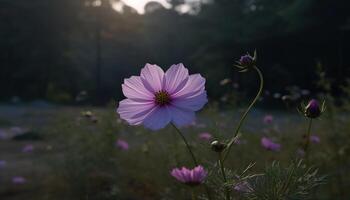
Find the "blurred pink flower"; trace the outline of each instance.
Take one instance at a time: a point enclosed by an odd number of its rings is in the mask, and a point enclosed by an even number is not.
[[[210,133],[204,132],[202,133],[201,133],[198,135],[199,139],[203,140],[208,141],[212,139],[212,135]]]
[[[279,151],[281,147],[281,145],[277,143],[275,143],[271,140],[269,138],[263,137],[261,139],[261,144],[265,149],[273,151]]]
[[[271,115],[265,115],[263,119],[263,122],[266,124],[271,124],[273,121],[273,116]]]
[[[191,186],[195,186],[200,184],[204,182],[204,181],[207,176],[207,171],[200,165],[192,169],[187,169],[186,167],[178,168],[174,168],[171,172],[171,176],[172,176],[180,182]]]
[[[183,64],[172,65],[165,73],[160,67],[156,65],[146,64],[142,70],[140,76],[133,76],[129,79],[125,79],[122,86],[123,92],[127,99],[122,100],[119,104],[117,111],[122,119],[126,120],[131,125],[138,125],[143,124],[144,126],[153,130],[157,130],[165,127],[168,123],[172,122],[177,126],[182,126],[191,124],[195,117],[195,112],[201,109],[207,102],[207,96],[205,88],[205,79],[199,74],[189,75],[188,71]]]
[[[320,137],[316,135],[311,135],[310,137],[310,141],[313,143],[320,143]]]
[[[27,181],[24,177],[18,176],[14,176],[16,177],[12,177],[12,183],[18,185],[20,185],[26,183]]]
[[[116,142],[116,147],[118,147],[120,149],[125,151],[129,149],[129,145],[127,141],[120,139],[119,138]]]
[[[25,145],[22,149],[22,152],[25,153],[29,153],[33,152],[34,148],[35,147],[31,144],[29,144]]]

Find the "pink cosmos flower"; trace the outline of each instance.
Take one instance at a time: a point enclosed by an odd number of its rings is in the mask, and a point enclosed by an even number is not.
[[[16,176],[12,178],[12,183],[16,185],[20,185],[26,183],[27,181],[24,177],[18,176]]]
[[[119,138],[116,142],[116,147],[118,147],[120,149],[125,151],[129,149],[129,145],[127,141],[120,139]]]
[[[207,176],[207,171],[200,165],[192,169],[188,169],[185,167],[180,168],[176,168],[171,171],[171,176],[172,176],[180,182],[191,186],[195,186],[200,184],[204,182],[204,181]]]
[[[35,147],[31,144],[29,144],[25,145],[22,149],[22,152],[25,153],[29,153],[33,152],[34,148]]]
[[[310,137],[310,141],[313,143],[317,143],[315,144],[320,143],[320,139],[319,136],[315,135],[311,135]]]
[[[269,138],[263,137],[261,140],[261,145],[266,149],[272,151],[279,151],[281,147],[281,145],[277,143],[275,143],[271,140]]]
[[[207,102],[207,96],[205,88],[205,79],[199,74],[188,75],[190,74],[183,64],[172,65],[165,73],[160,67],[156,65],[146,64],[142,70],[140,76],[133,76],[129,79],[125,79],[122,86],[123,92],[127,99],[122,100],[119,104],[117,111],[122,119],[126,120],[131,125],[138,125],[143,124],[144,126],[153,130],[157,130],[165,127],[168,123],[172,122],[177,126],[182,126],[191,124],[195,117],[195,112],[201,109]]]
[[[212,139],[212,135],[210,133],[204,132],[202,134],[201,132],[198,136],[199,139],[203,140],[208,141]]]
[[[273,116],[271,115],[266,115],[265,117],[264,115],[263,122],[266,124],[271,124],[273,121]]]

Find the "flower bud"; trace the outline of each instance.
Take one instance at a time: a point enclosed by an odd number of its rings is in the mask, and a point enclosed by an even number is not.
[[[257,58],[257,54],[255,50],[254,55],[255,56],[251,56],[248,52],[247,54],[240,57],[239,61],[237,61],[237,65],[234,65],[240,69],[240,72],[244,72],[248,70],[256,65]]]
[[[249,67],[253,65],[254,65],[254,58],[248,54],[241,56],[240,61],[239,59],[239,64],[240,62],[241,66],[245,67]]]
[[[211,145],[212,150],[219,153],[223,151],[226,147],[226,144],[223,143],[216,140],[212,142]]]
[[[320,105],[318,101],[314,99],[312,99],[305,108],[304,111],[304,115],[309,118],[316,118],[320,116],[322,112],[321,107],[320,109]]]

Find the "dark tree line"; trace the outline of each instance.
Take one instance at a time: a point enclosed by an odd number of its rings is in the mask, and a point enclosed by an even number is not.
[[[259,63],[266,74],[267,86],[270,90],[278,91],[289,85],[295,84],[312,89],[316,63],[320,62],[339,85],[349,74],[349,45],[350,17],[347,10],[350,6],[347,0],[289,0],[285,1],[275,0],[216,0],[211,3],[201,5],[201,10],[197,15],[180,14],[173,9],[146,9],[152,11],[142,15],[137,15],[132,8],[124,7],[124,13],[118,13],[113,9],[109,0],[103,0],[96,6],[96,1],[80,0],[1,0],[0,5],[0,79],[1,100],[6,100],[13,96],[18,96],[24,99],[46,98],[52,100],[64,102],[72,102],[75,96],[82,91],[87,91],[91,98],[102,102],[121,97],[120,85],[124,78],[137,73],[146,62],[155,63],[165,67],[182,62],[194,72],[199,72],[208,78],[207,88],[212,98],[220,97],[222,90],[218,84],[220,80],[229,77],[238,77],[232,68],[235,61],[244,51],[257,49],[259,54]],[[235,80],[247,85],[254,84],[248,77],[241,80]],[[172,1],[174,6],[182,4],[182,1]]]

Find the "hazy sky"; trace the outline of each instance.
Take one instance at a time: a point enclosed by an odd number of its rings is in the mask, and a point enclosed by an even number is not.
[[[144,14],[145,10],[145,5],[149,2],[157,2],[161,4],[166,8],[171,8],[171,4],[170,4],[165,0],[122,0],[123,3],[129,6],[134,8],[139,14]],[[116,10],[122,9],[120,7],[121,5],[117,3],[113,6]]]

